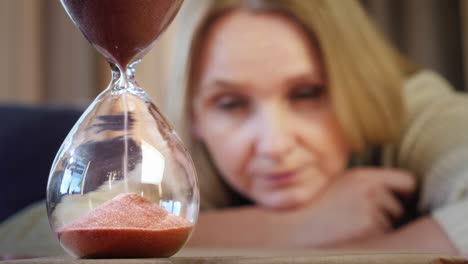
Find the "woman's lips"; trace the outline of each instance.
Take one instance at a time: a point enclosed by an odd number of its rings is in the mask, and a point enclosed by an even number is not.
[[[296,175],[297,175],[297,172],[293,171],[290,171],[286,172],[268,174],[264,175],[263,179],[271,186],[274,187],[280,187],[291,184],[294,180]]]

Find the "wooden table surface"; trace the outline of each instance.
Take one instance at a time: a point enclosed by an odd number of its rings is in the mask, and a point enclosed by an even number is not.
[[[468,264],[468,260],[459,257],[435,254],[427,254],[376,252],[338,252],[299,250],[263,250],[241,249],[184,249],[174,256],[170,258],[152,259],[77,259],[67,256],[63,256],[16,260],[8,260],[0,261],[1,264],[9,263],[28,264],[111,264],[181,264],[210,264],[214,263],[229,264],[239,263],[252,264],[280,264],[284,263],[301,264],[305,263],[318,264],[359,264],[363,263],[376,264],[451,264],[465,263]]]

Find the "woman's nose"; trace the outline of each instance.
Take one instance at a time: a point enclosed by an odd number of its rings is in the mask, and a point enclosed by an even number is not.
[[[289,153],[292,149],[294,145],[294,136],[292,132],[294,128],[293,128],[287,113],[279,107],[273,107],[273,106],[266,109],[262,109],[258,114],[257,125],[258,130],[256,143],[257,153],[266,157],[271,158],[278,159]]]

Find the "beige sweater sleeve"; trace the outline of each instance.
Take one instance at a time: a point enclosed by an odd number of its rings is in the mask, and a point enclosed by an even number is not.
[[[468,252],[468,97],[464,94],[454,92],[448,83],[436,74],[428,71],[422,71],[405,83],[405,96],[409,113],[408,122],[401,141],[397,149],[397,165],[415,172],[421,183],[421,192],[419,208],[422,212],[430,212],[458,249],[463,252]]]
[[[66,254],[53,233],[50,228],[47,216],[45,202],[37,202],[25,208],[16,214],[0,224],[0,255],[7,254],[14,254],[36,256],[43,256],[62,255]]]

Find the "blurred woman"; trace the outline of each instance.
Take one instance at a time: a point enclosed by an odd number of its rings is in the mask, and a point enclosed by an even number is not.
[[[184,29],[178,43],[187,44],[188,61],[179,60],[178,68],[187,65],[186,77],[169,89],[169,100],[181,101],[185,104],[175,104],[167,111],[181,132],[188,131],[185,138],[199,172],[203,212],[190,243],[195,246],[244,247],[342,247],[390,249],[453,253],[468,250],[468,226],[463,219],[468,211],[467,193],[468,185],[467,146],[468,102],[466,97],[453,92],[449,84],[435,73],[418,69],[399,55],[379,33],[356,1],[300,0],[209,0],[207,10],[192,30]]]

